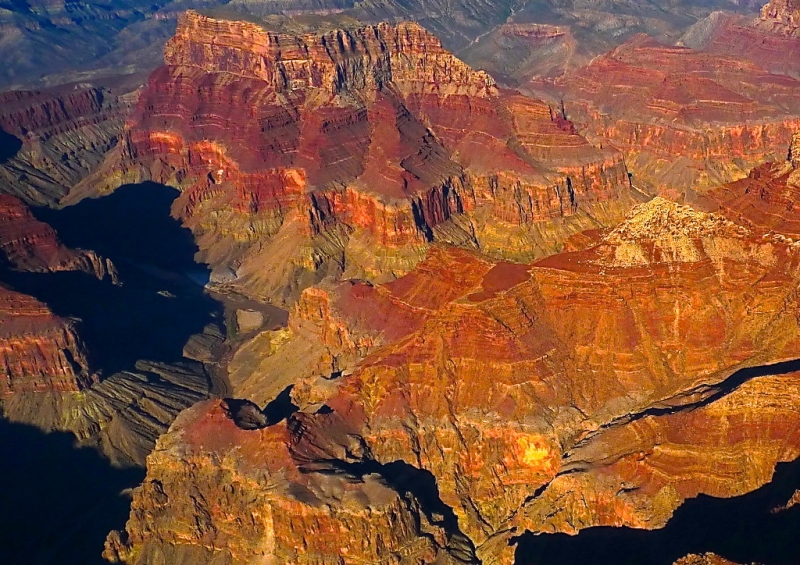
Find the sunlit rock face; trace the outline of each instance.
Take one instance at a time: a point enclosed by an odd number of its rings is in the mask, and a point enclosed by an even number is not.
[[[795,460],[800,453],[794,434],[800,380],[784,364],[800,357],[797,293],[800,253],[794,241],[721,211],[713,214],[658,198],[634,208],[618,227],[573,239],[574,249],[523,266],[493,261],[468,251],[438,246],[409,274],[385,285],[346,281],[304,291],[285,331],[264,333],[262,342],[246,354],[259,365],[249,372],[241,364],[232,382],[236,394],[253,395],[257,403],[248,414],[218,405],[196,409],[177,423],[149,462],[147,482],[137,494],[127,531],[110,536],[107,553],[125,562],[144,562],[145,555],[181,555],[206,564],[214,547],[231,563],[245,562],[260,550],[267,561],[328,563],[347,555],[341,547],[320,547],[300,529],[272,538],[277,522],[248,529],[246,548],[225,533],[236,516],[272,514],[274,505],[296,504],[299,489],[276,486],[268,492],[241,478],[241,469],[257,468],[273,477],[272,460],[289,478],[295,465],[317,473],[334,466],[356,476],[356,488],[365,488],[375,475],[399,495],[409,492],[408,483],[392,482],[391,466],[402,461],[405,471],[435,478],[435,498],[418,499],[422,513],[445,508],[437,550],[464,561],[478,557],[484,563],[513,563],[512,538],[526,531],[572,533],[598,524],[659,529],[685,500],[703,493],[726,498],[747,493],[770,481],[777,462]],[[276,395],[260,397],[290,358],[301,367],[281,384],[291,399],[274,423]],[[370,523],[393,543],[411,544],[416,532],[386,526],[384,506],[375,505]],[[344,494],[324,509],[360,532],[352,506]],[[188,483],[204,492],[202,505],[179,503]],[[305,549],[287,558],[285,539]],[[202,444],[202,462],[186,466]],[[297,510],[292,516],[305,520],[309,512]],[[369,551],[386,549],[385,540]],[[304,481],[322,480],[312,473]],[[364,551],[350,544],[345,551]]]
[[[72,193],[68,201],[130,181],[150,179],[177,187],[183,192],[172,212],[195,232],[204,259],[228,274],[219,278],[253,295],[285,302],[296,301],[299,291],[327,275],[387,280],[409,271],[423,257],[430,242],[443,241],[500,255],[535,257],[556,251],[565,237],[583,228],[620,218],[631,202],[625,166],[618,152],[591,146],[555,108],[514,92],[498,89],[490,75],[471,69],[444,49],[436,38],[415,23],[363,25],[343,17],[293,31],[267,19],[261,24],[213,18],[190,12],[180,19],[176,36],[167,43],[164,66],[153,73],[119,147],[95,175]],[[261,267],[267,262],[274,264],[269,274]]]
[[[604,141],[623,150],[635,185],[651,193],[677,198],[705,192],[717,185],[744,177],[753,166],[783,157],[793,134],[800,126],[800,107],[795,94],[800,82],[765,64],[773,58],[757,56],[750,58],[736,51],[727,52],[724,45],[694,49],[663,45],[645,36],[638,36],[555,82],[533,82],[533,87],[564,98],[568,116],[595,142]],[[737,47],[738,35],[734,34],[728,41]]]
[[[336,427],[335,419],[325,436],[309,437],[301,417],[242,429],[231,415],[232,402],[215,400],[199,404],[182,413],[147,460],[153,474],[136,491],[127,531],[110,535],[104,556],[114,562],[151,563],[155,560],[190,563],[218,562],[231,564],[270,563],[334,564],[346,561],[369,563],[389,562],[400,564],[451,564],[472,562],[469,543],[452,537],[443,524],[445,518],[424,507],[410,491],[396,491],[389,482],[394,478],[413,481],[415,477],[383,476],[381,466],[360,470],[347,462],[358,460],[362,447],[354,436],[346,454],[336,441],[347,440],[346,430]],[[326,455],[343,459],[327,461],[311,459]]]
[[[772,30],[788,35],[797,36],[800,30],[800,3],[795,0],[772,0],[762,8],[760,16],[761,21],[765,24],[772,25]]]
[[[87,387],[93,382],[93,377],[85,348],[76,330],[76,322],[58,317],[44,304],[29,296],[4,287],[0,291],[2,330],[0,338],[0,397],[6,397],[21,392],[53,392],[78,391]]]

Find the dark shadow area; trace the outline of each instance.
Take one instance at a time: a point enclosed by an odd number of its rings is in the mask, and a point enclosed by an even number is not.
[[[113,261],[122,284],[116,285],[107,277],[102,281],[84,272],[28,273],[5,270],[1,278],[17,290],[32,295],[46,303],[57,315],[81,319],[79,331],[88,348],[91,360],[106,376],[133,367],[137,360],[171,362],[181,359],[184,346],[191,335],[198,333],[222,310],[220,304],[209,297],[187,273],[205,270],[193,260],[197,248],[190,232],[169,216],[170,207],[177,194],[173,189],[152,183],[124,186],[111,195],[100,199],[86,201],[62,210],[38,209],[34,211],[38,218],[52,225],[66,246],[94,250]]]
[[[61,240],[70,247],[94,250],[101,255],[110,258],[122,268],[126,262],[147,265],[178,273],[191,272],[201,272],[206,269],[194,261],[194,256],[198,249],[191,232],[170,216],[171,207],[178,194],[175,189],[152,182],[122,186],[108,196],[96,199],[86,199],[75,205],[58,210],[47,208],[38,208],[33,210],[36,217],[55,228]]]
[[[290,416],[299,410],[299,407],[294,404],[291,399],[292,384],[286,388],[273,400],[264,408],[263,412],[267,419],[269,425],[277,424]]]
[[[660,416],[690,409],[694,409],[711,404],[732,392],[746,382],[755,378],[776,375],[781,375],[800,371],[800,358],[768,365],[761,365],[738,370],[731,374],[727,379],[716,385],[708,387],[704,392],[710,394],[699,401],[673,406],[658,406],[644,410],[627,419],[622,419],[621,422],[626,423],[650,416]]]
[[[224,402],[228,417],[232,419],[239,428],[247,430],[260,429],[274,425],[286,419],[299,410],[298,406],[294,405],[291,399],[292,384],[286,388],[262,410],[254,402],[245,399],[225,398]]]
[[[516,565],[670,565],[686,554],[712,552],[737,563],[757,562],[766,565],[795,565],[800,562],[800,544],[797,540],[800,532],[800,505],[778,513],[770,512],[774,508],[785,505],[796,489],[800,487],[800,460],[792,463],[779,464],[772,482],[751,493],[731,499],[721,499],[703,495],[685,502],[676,512],[665,528],[651,531],[626,528],[601,527],[584,530],[574,537],[564,534],[525,534],[515,539],[518,544],[515,561]]]
[[[144,478],[144,469],[115,469],[94,450],[74,448],[74,437],[65,433],[44,433],[34,427],[10,423],[0,418],[0,476],[3,480],[0,497],[0,563],[11,565],[97,565],[107,563],[100,557],[108,530],[124,528],[130,508],[130,498],[120,495],[121,490],[137,486]]]
[[[0,129],[0,164],[3,164],[16,155],[22,147],[22,141],[16,137]]]

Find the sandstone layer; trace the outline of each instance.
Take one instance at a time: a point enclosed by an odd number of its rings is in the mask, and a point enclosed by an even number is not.
[[[683,500],[701,493],[733,497],[769,482],[776,462],[796,459],[797,374],[772,376],[769,365],[797,359],[800,352],[797,292],[800,258],[794,242],[659,198],[640,206],[616,229],[592,236],[586,249],[559,254],[526,266],[493,262],[459,249],[439,248],[409,274],[389,284],[345,283],[304,292],[286,334],[265,333],[268,358],[312,359],[288,391],[291,400],[278,414],[310,441],[287,440],[272,403],[261,413],[256,406],[239,424],[279,434],[278,446],[264,439],[238,453],[280,452],[295,444],[305,466],[352,465],[362,473],[369,468],[389,481],[389,466],[399,462],[436,479],[437,499],[454,513],[449,533],[468,537],[482,563],[513,563],[512,537],[525,531],[574,531],[597,524],[660,528]],[[136,492],[128,532],[110,537],[110,553],[123,561],[141,562],[145,555],[183,555],[207,563],[213,546],[225,563],[244,563],[258,557],[303,563],[303,552],[294,557],[274,540],[296,539],[273,524],[251,530],[238,541],[221,537],[235,519],[214,509],[236,506],[243,517],[276,502],[239,505],[264,492],[260,485],[251,491],[236,477],[242,491],[221,488],[223,465],[187,465],[182,445],[195,445],[187,430],[204,429],[197,438],[225,437],[235,426],[220,413],[198,410],[186,414],[150,462],[145,486]],[[265,364],[233,384],[235,393],[262,391],[281,376]],[[174,514],[168,501],[184,495],[160,486],[177,483],[174,473],[203,491],[202,507],[186,503]],[[346,555],[337,547],[309,552],[311,562],[334,562]],[[309,339],[294,339],[302,331],[315,332],[324,352],[302,350]],[[252,465],[236,455],[226,465]],[[269,491],[287,504],[297,498]],[[184,469],[203,469],[189,478]]]
[[[0,331],[0,397],[5,397],[19,392],[68,391],[76,392],[90,385],[94,378],[85,347],[76,330],[76,321],[58,317],[44,304],[30,296],[16,292],[6,287],[1,287],[0,294],[2,305]]]
[[[645,36],[639,36],[557,81],[532,81],[532,86],[564,99],[568,116],[596,143],[610,143],[624,151],[634,184],[647,192],[678,198],[698,192],[702,193],[719,184],[742,178],[756,165],[782,158],[793,133],[800,127],[800,111],[795,94],[799,85],[795,78],[773,72],[766,62],[775,59],[754,53],[752,60],[735,51],[728,52],[724,48],[695,50],[689,48],[663,45]],[[733,34],[725,40],[733,46],[739,40],[739,34]]]
[[[254,296],[292,302],[300,290],[326,276],[358,276],[383,281],[409,271],[423,257],[429,242],[440,241],[498,254],[535,256],[555,252],[566,235],[619,217],[632,201],[620,153],[593,147],[577,134],[571,123],[543,102],[497,88],[491,76],[471,69],[445,50],[435,37],[415,23],[356,25],[345,18],[324,20],[309,31],[278,32],[271,18],[260,24],[211,18],[191,11],[181,18],[175,37],[166,45],[165,66],[152,74],[123,140],[107,162],[70,195],[68,202],[131,181],[154,180],[182,190],[173,212],[195,233],[203,259],[216,267],[215,280]],[[266,261],[274,265],[269,274],[262,268]]]

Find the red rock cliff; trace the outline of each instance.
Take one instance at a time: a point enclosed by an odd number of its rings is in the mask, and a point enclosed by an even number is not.
[[[76,333],[76,322],[56,317],[46,305],[29,296],[1,287],[0,292],[0,398],[20,392],[58,392],[79,391],[94,382],[84,346]]]
[[[173,212],[194,230],[206,260],[227,270],[247,292],[284,301],[297,293],[279,294],[299,280],[315,282],[323,271],[336,276],[337,271],[373,279],[404,273],[420,260],[428,243],[439,240],[500,253],[542,254],[545,247],[558,247],[561,234],[543,244],[537,223],[563,217],[575,218],[559,229],[574,232],[597,203],[610,203],[597,217],[617,215],[630,204],[625,167],[618,152],[593,147],[544,103],[496,88],[488,74],[474,71],[443,49],[436,38],[414,23],[370,26],[330,23],[311,31],[275,32],[268,21],[262,24],[217,19],[190,12],[181,17],[175,37],[167,44],[164,66],[152,74],[116,156],[72,197],[132,180],[151,179],[179,187],[183,192]],[[508,231],[513,238],[539,240],[536,244],[509,245]],[[262,264],[280,258],[272,275],[263,274]]]

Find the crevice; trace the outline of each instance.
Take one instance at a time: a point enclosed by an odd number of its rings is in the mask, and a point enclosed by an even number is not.
[[[564,454],[564,459],[568,458],[570,454],[584,446],[594,438],[607,430],[651,416],[663,416],[700,408],[718,400],[733,392],[745,383],[756,378],[779,375],[800,371],[800,358],[766,365],[761,365],[739,369],[719,383],[700,385],[693,389],[659,401],[648,408],[636,413],[619,417],[604,425],[585,437]],[[701,396],[700,400],[677,404],[682,399],[691,398]]]

